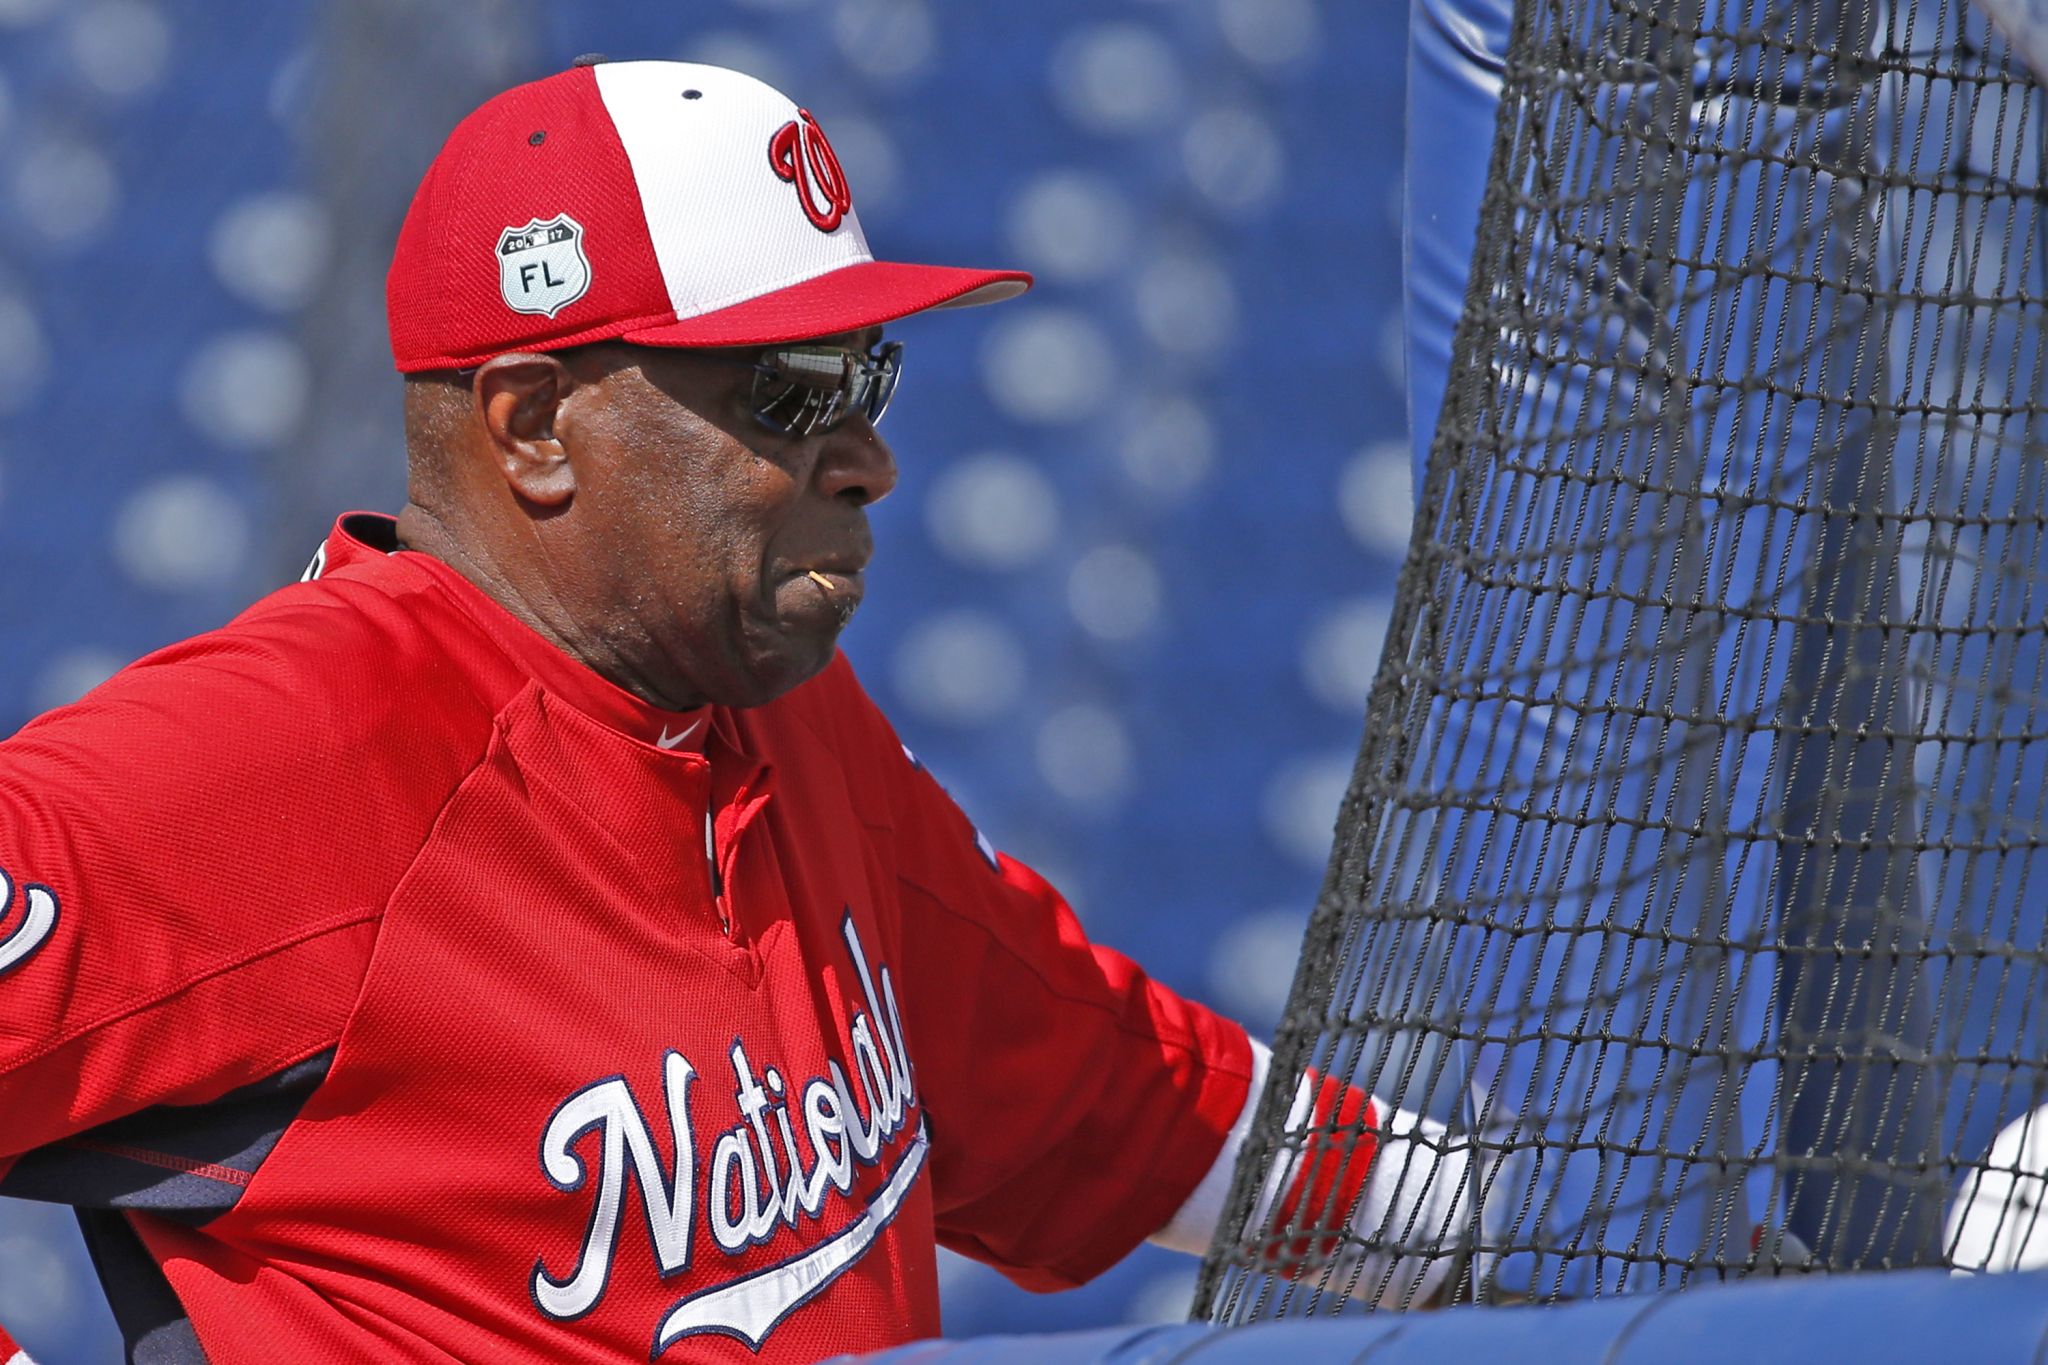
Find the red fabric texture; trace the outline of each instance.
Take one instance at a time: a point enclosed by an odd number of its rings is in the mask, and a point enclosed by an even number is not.
[[[7,1365],[14,1360],[17,1354],[22,1354],[25,1360],[25,1354],[18,1345],[5,1330],[4,1326],[0,1326],[0,1365]]]
[[[597,90],[593,68],[577,68],[504,92],[459,123],[418,188],[401,229],[386,285],[389,326],[397,368],[404,371],[462,366],[507,350],[576,344],[674,318],[624,147]],[[589,290],[552,317],[511,311],[501,291],[497,245],[505,229],[564,213],[581,225],[590,267]]]
[[[1243,1032],[1088,942],[1058,893],[1015,861],[985,857],[973,827],[898,742],[843,660],[770,707],[710,711],[702,753],[653,742],[688,721],[624,694],[558,653],[437,560],[377,553],[337,529],[322,579],[274,594],[228,627],[154,656],[0,746],[0,867],[61,899],[57,929],[8,976],[0,1002],[0,1161],[156,1103],[201,1101],[334,1047],[331,1073],[228,1213],[201,1229],[132,1214],[214,1361],[431,1361],[803,1360],[888,1346],[939,1330],[935,1245],[954,1246],[1037,1288],[1079,1283],[1163,1224],[1207,1170],[1246,1098],[1251,1057]],[[790,1262],[816,1270],[774,1313],[729,1299],[771,1292]],[[709,812],[724,895],[715,899],[703,849]]]
[[[1275,1237],[1265,1249],[1269,1259],[1285,1257],[1292,1267],[1300,1270],[1304,1257],[1334,1255],[1341,1242],[1335,1233],[1346,1224],[1364,1192],[1377,1147],[1377,1130],[1384,1122],[1384,1110],[1368,1092],[1309,1069],[1305,1081],[1315,1089],[1303,1153],[1290,1182],[1276,1206],[1270,1226],[1276,1230],[1327,1229],[1326,1236]]]

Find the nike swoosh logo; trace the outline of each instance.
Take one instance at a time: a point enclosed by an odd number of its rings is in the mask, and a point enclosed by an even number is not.
[[[842,1231],[797,1258],[680,1300],[661,1323],[655,1343],[656,1358],[684,1337],[712,1333],[735,1337],[757,1353],[768,1334],[797,1308],[822,1291],[862,1257],[897,1214],[924,1163],[928,1149],[927,1132],[921,1117],[917,1134],[904,1151],[885,1185],[874,1195],[862,1215]]]
[[[11,933],[0,939],[0,976],[4,976],[37,950],[49,939],[57,924],[59,907],[55,894],[47,887],[31,883],[25,890],[25,915],[21,924]],[[13,882],[4,871],[0,871],[0,910],[12,904],[14,897]]]
[[[669,735],[665,724],[661,735],[656,742],[657,747],[667,750],[672,749],[690,737],[701,723],[701,718],[673,736]]]

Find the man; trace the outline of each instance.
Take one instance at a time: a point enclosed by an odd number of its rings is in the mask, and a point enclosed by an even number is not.
[[[894,485],[893,455],[875,431],[903,361],[882,326],[916,311],[1019,294],[1025,275],[873,262],[833,151],[811,115],[745,75],[656,62],[586,65],[498,96],[454,131],[415,196],[389,274],[390,333],[405,387],[410,499],[398,518],[344,517],[299,585],[266,598],[224,629],[157,653],[1,746],[0,1192],[74,1203],[135,1360],[806,1360],[937,1332],[935,1247],[942,1242],[1044,1290],[1083,1282],[1147,1236],[1195,1252],[1208,1241],[1267,1066],[1263,1047],[1086,939],[1054,889],[988,844],[902,746],[835,650],[871,551],[865,508]],[[1282,1236],[1323,1238],[1346,1221],[1382,1246],[1441,1238],[1462,1220],[1462,1160],[1413,1119],[1312,1075],[1297,1090],[1330,1135],[1277,1174],[1257,1216]],[[1441,1262],[1375,1252],[1359,1264],[1396,1301],[1432,1288]]]

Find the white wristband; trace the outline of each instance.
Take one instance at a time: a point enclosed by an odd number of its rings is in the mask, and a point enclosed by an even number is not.
[[[1147,1240],[1171,1249],[1199,1255],[1208,1250],[1227,1198],[1237,1158],[1249,1134],[1255,1111],[1270,1069],[1271,1049],[1256,1039],[1251,1039],[1252,1073],[1244,1104],[1228,1133],[1214,1162],[1174,1216]]]
[[[1470,1148],[1446,1143],[1446,1126],[1409,1111],[1376,1105],[1387,1116],[1361,1195],[1346,1221],[1350,1231],[1371,1245],[1409,1250],[1347,1250],[1315,1273],[1325,1277],[1333,1273],[1354,1282],[1381,1307],[1417,1302],[1435,1291],[1450,1271],[1452,1258],[1428,1253],[1429,1249],[1460,1240],[1475,1193]],[[1156,1244],[1196,1255],[1207,1251],[1222,1214],[1238,1155],[1244,1144],[1270,1068],[1271,1050],[1253,1039],[1253,1075],[1246,1101],[1208,1172],[1173,1217],[1149,1239]],[[1264,1229],[1282,1192],[1290,1187],[1302,1153],[1283,1151],[1264,1181],[1247,1226]],[[1284,1124],[1287,1131],[1297,1131],[1307,1122],[1317,1086],[1304,1075]]]

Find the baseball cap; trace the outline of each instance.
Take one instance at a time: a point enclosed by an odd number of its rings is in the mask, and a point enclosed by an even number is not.
[[[661,347],[768,345],[857,330],[930,309],[1000,301],[1029,288],[1026,272],[876,261],[863,235],[843,169],[817,119],[773,88],[740,72],[688,62],[634,61],[587,64],[503,92],[457,125],[429,168],[407,212],[387,279],[388,322],[396,367],[403,372],[466,367],[511,350],[546,350],[609,339]]]

